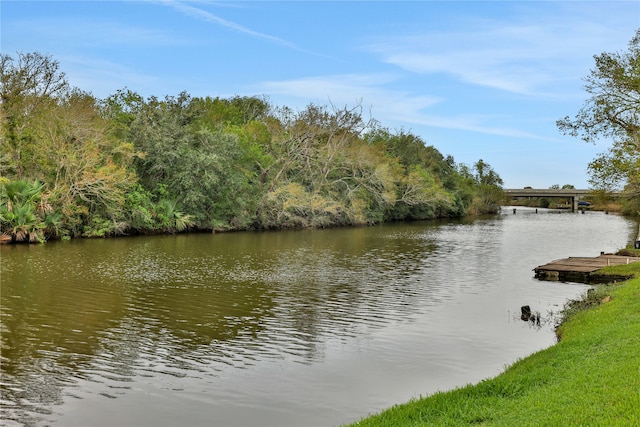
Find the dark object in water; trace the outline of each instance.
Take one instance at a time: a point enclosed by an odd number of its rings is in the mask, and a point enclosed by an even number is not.
[[[530,321],[538,326],[540,326],[540,321],[541,321],[539,313],[533,314],[532,314],[530,306],[526,305],[521,307],[521,320],[526,321]]]

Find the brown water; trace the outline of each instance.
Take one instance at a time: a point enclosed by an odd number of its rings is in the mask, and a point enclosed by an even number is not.
[[[400,224],[366,228],[260,233],[200,234],[72,241],[1,247],[1,425],[104,426],[330,426],[350,422],[408,399],[494,376],[515,360],[555,343],[553,312],[586,289],[585,285],[535,281],[532,269],[554,259],[570,256],[593,256],[625,246],[638,226],[622,217],[597,213],[577,214],[519,208],[515,216],[506,208],[503,215],[478,220]],[[544,316],[540,327],[519,320],[520,306],[527,304]]]

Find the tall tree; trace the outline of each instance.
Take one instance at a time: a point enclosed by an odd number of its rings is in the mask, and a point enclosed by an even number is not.
[[[140,181],[146,190],[156,195],[159,200],[167,197],[179,209],[192,217],[199,228],[229,228],[231,223],[241,229],[247,222],[248,208],[243,198],[249,181],[242,166],[243,152],[237,135],[218,128],[206,127],[202,121],[202,110],[194,106],[192,97],[182,92],[177,97],[167,96],[162,100],[152,97],[134,114],[126,138],[134,143],[135,148],[145,154],[135,160]]]
[[[135,155],[132,144],[110,136],[108,123],[99,113],[96,100],[92,95],[75,89],[69,91],[54,104],[49,106],[46,122],[32,127],[32,131],[38,142],[38,153],[39,165],[43,165],[40,174],[49,184],[53,195],[68,220],[75,218],[77,224],[83,224],[83,233],[92,235],[94,231],[89,223],[99,219],[101,231],[98,235],[124,232],[129,226],[123,219],[126,215],[124,208],[125,196],[136,181],[131,165]]]
[[[503,181],[500,177],[489,164],[480,159],[474,165],[475,176],[474,177],[477,188],[473,203],[475,210],[479,213],[493,213],[497,211],[503,198],[504,194],[502,189]]]
[[[25,176],[25,170],[23,161],[37,150],[32,136],[29,132],[29,124],[36,120],[38,115],[38,109],[47,103],[50,98],[63,94],[69,87],[64,73],[60,71],[58,62],[54,60],[49,56],[38,53],[18,53],[15,58],[5,54],[0,54],[0,100],[2,132],[0,166],[0,172],[21,179]]]
[[[595,189],[611,191],[621,186],[634,198],[640,197],[640,28],[630,42],[628,51],[620,53],[604,53],[594,56],[596,66],[585,79],[585,90],[590,96],[574,118],[566,117],[557,122],[560,131],[569,135],[582,138],[585,142],[594,142],[600,139],[608,139],[612,141],[612,147],[608,152],[600,155],[589,164],[590,182]]]

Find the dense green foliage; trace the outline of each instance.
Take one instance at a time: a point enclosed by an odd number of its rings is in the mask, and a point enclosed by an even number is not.
[[[601,154],[589,164],[590,183],[594,189],[601,193],[607,193],[622,186],[628,202],[622,211],[629,214],[640,215],[640,29],[629,44],[628,53],[604,53],[595,56],[595,67],[585,79],[586,83],[585,88],[590,97],[573,119],[566,117],[558,122],[559,129],[566,134],[582,138],[585,142],[594,142],[601,138],[611,140],[612,146],[608,151]]]
[[[617,267],[616,273],[634,274],[636,278],[619,285],[603,286],[585,295],[585,299],[568,304],[566,316],[558,332],[562,339],[556,345],[517,362],[497,377],[447,392],[441,392],[397,406],[354,424],[358,426],[464,426],[475,425],[498,426],[633,426],[640,424],[640,298],[640,262]]]
[[[0,56],[1,76],[0,234],[5,241],[42,241],[48,238],[93,237],[124,234],[210,230],[267,229],[376,224],[385,221],[447,217],[496,211],[501,199],[501,178],[481,159],[473,166],[459,165],[412,133],[390,131],[363,117],[361,106],[340,108],[311,105],[297,113],[286,107],[275,107],[261,97],[195,98],[184,92],[174,96],[145,98],[126,88],[102,100],[69,86],[55,59],[37,53]]]

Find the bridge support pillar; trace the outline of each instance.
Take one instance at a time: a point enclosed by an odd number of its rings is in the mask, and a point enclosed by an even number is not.
[[[579,199],[578,195],[576,195],[571,198],[572,203],[572,212],[577,212],[578,210],[578,203]]]

